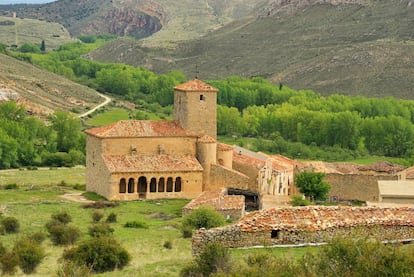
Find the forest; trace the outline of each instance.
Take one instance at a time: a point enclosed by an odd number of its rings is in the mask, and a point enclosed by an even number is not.
[[[284,154],[292,158],[309,159],[318,159],[330,161],[343,161],[373,155],[400,158],[400,162],[410,166],[414,161],[414,101],[396,99],[392,97],[384,98],[350,97],[344,95],[334,94],[326,97],[309,90],[295,90],[282,84],[273,84],[261,77],[245,78],[235,76],[224,79],[205,81],[219,89],[218,98],[218,133],[221,137],[234,138],[240,145],[246,144],[246,138],[253,150]],[[108,37],[97,37],[83,36],[80,42],[66,44],[54,51],[44,52],[36,50],[27,51],[37,46],[25,46],[23,51],[16,49],[12,51],[3,48],[3,52],[14,57],[31,63],[117,98],[133,102],[140,107],[152,106],[152,110],[166,111],[165,118],[170,118],[173,99],[173,87],[185,81],[186,77],[179,70],[162,75],[157,75],[145,68],[119,64],[102,63],[88,59],[87,53],[107,41]],[[72,150],[85,152],[81,147],[60,148],[55,146],[56,151],[68,153]],[[13,138],[1,124],[0,131]],[[135,118],[141,119],[139,109],[135,114]],[[25,164],[29,161],[21,160],[20,164]]]

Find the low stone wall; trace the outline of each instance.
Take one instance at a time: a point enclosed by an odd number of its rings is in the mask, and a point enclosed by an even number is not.
[[[194,255],[200,253],[207,243],[216,242],[228,248],[238,248],[264,246],[269,247],[283,245],[295,246],[326,243],[331,239],[338,236],[351,237],[371,237],[383,241],[401,241],[414,240],[414,210],[407,208],[396,209],[333,207],[306,207],[302,208],[294,208],[274,209],[247,215],[239,222],[233,225],[208,230],[202,229],[193,234],[192,245]]]

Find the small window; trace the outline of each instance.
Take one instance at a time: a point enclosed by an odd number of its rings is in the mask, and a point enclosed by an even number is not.
[[[200,95],[200,101],[205,101],[205,96],[204,95]]]
[[[280,238],[279,237],[280,230],[272,230],[271,233],[271,238],[276,239]]]

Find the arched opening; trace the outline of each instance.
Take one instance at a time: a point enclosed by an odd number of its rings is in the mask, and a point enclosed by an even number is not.
[[[128,182],[128,193],[134,193],[135,187],[135,182],[133,178],[130,178]]]
[[[150,185],[150,191],[151,193],[155,193],[157,190],[157,185],[156,178],[151,178]]]
[[[139,197],[140,199],[144,199],[146,198],[147,186],[147,178],[145,177],[140,177],[138,180],[138,191]]]
[[[119,193],[126,193],[126,182],[125,178],[123,178],[120,180],[119,187]]]
[[[162,177],[159,179],[158,186],[158,192],[164,192],[165,190],[165,179],[166,178]]]
[[[181,192],[182,188],[182,182],[181,177],[177,177],[175,183],[175,190],[173,191],[177,192]]]
[[[173,179],[172,177],[168,177],[167,182],[167,192],[173,192]]]
[[[271,238],[275,239],[279,239],[280,234],[280,230],[272,230],[271,233]]]

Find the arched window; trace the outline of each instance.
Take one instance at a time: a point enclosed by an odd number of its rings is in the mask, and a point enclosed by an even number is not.
[[[147,186],[148,188],[147,182],[147,178],[145,177],[140,177],[138,180],[138,190],[139,198],[145,199],[146,198]]]
[[[156,178],[151,178],[150,185],[150,191],[151,193],[155,193],[157,190],[157,185]]]
[[[126,193],[126,182],[125,178],[123,178],[120,180],[119,187],[119,193]]]
[[[173,179],[172,177],[168,177],[167,182],[167,192],[173,192]]]
[[[181,177],[177,177],[175,183],[175,192],[181,192],[182,188],[182,182]]]
[[[130,178],[128,182],[128,193],[134,193],[135,187],[135,183],[133,178]]]
[[[158,186],[158,192],[164,192],[165,190],[165,179],[166,178],[162,177],[159,179]]]

